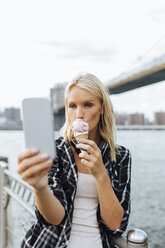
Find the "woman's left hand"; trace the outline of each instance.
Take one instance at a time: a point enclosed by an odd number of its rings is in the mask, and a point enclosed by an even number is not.
[[[76,145],[76,148],[85,150],[88,152],[84,152],[86,151],[80,153],[79,156],[81,159],[81,163],[87,166],[92,175],[97,179],[103,175],[104,175],[106,171],[102,160],[102,155],[100,150],[96,143],[94,141],[86,139],[82,139],[80,143]]]

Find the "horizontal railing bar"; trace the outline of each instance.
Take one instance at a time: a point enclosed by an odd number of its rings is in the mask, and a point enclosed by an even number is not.
[[[32,186],[31,186],[25,182],[21,180],[21,179],[16,176],[12,174],[11,173],[8,169],[5,169],[4,172],[4,174],[10,177],[11,178],[12,178],[21,184],[22,185],[27,187],[25,188],[27,188],[32,191],[33,191],[33,190]]]
[[[34,207],[29,206],[28,203],[23,201],[22,198],[18,197],[18,195],[16,194],[10,189],[6,186],[3,187],[3,188],[5,192],[13,198],[23,207],[33,216],[35,217],[35,212],[33,208]]]

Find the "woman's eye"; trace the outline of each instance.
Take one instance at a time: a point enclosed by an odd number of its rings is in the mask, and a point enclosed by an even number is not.
[[[94,105],[91,103],[87,103],[86,102],[85,107],[92,107]]]
[[[71,105],[70,103],[69,108],[73,108],[77,106],[73,104],[72,104]]]

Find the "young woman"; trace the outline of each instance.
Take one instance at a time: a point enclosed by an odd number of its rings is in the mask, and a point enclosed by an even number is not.
[[[87,248],[91,247],[100,248],[114,247],[112,239],[114,237],[120,236],[126,229],[130,212],[130,193],[131,159],[129,150],[121,146],[115,145],[115,129],[113,108],[107,92],[98,78],[90,74],[81,74],[76,77],[70,85],[66,88],[65,97],[65,102],[66,120],[62,130],[62,136],[56,140],[57,155],[54,161],[51,160],[48,154],[40,154],[38,150],[34,149],[29,149],[18,155],[18,172],[24,180],[30,184],[34,189],[36,204],[36,214],[37,220],[27,233],[21,245],[22,248],[32,247],[37,248],[60,248],[64,247],[75,248]],[[72,123],[77,119],[81,119],[89,125],[89,132],[88,139],[82,140],[80,144],[75,144],[72,128]],[[80,149],[86,150],[88,152],[80,152]]]

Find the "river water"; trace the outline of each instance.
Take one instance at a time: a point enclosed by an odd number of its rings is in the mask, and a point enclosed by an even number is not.
[[[165,247],[165,195],[164,191],[165,187],[165,131],[148,130],[146,131],[141,130],[131,131],[119,130],[117,137],[117,143],[125,146],[130,149],[132,156],[132,182],[131,187],[132,209],[129,224],[127,230],[134,228],[140,228],[147,232],[149,239],[149,247],[156,248]],[[17,164],[17,154],[24,150],[24,136],[22,131],[0,131],[0,156],[7,156],[9,159],[9,167],[15,175]],[[24,215],[24,211],[22,211],[22,218]]]

